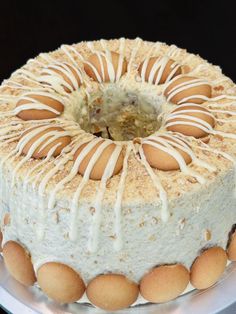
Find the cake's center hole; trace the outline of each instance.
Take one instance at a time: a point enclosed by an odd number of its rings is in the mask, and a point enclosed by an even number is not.
[[[133,93],[118,89],[109,88],[109,89],[95,95],[91,96],[88,102],[82,110],[84,110],[83,118],[79,113],[77,121],[79,122],[82,129],[95,135],[105,138],[109,138],[113,140],[120,141],[132,140],[137,137],[145,137],[153,133],[160,128],[161,123],[160,119],[161,107],[163,100],[162,98],[157,96],[155,99],[143,95],[139,93]]]

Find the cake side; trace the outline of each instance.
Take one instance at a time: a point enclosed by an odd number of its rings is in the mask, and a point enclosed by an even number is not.
[[[231,169],[197,191],[193,191],[172,201],[170,205],[171,216],[166,224],[162,223],[160,216],[160,207],[155,202],[130,204],[122,209],[122,235],[123,245],[122,250],[116,251],[116,238],[114,234],[114,226],[116,219],[112,205],[103,207],[98,240],[98,249],[96,253],[89,251],[88,245],[90,238],[90,228],[93,222],[93,213],[88,202],[81,204],[78,220],[78,233],[76,241],[69,241],[69,231],[71,223],[68,200],[62,200],[44,216],[44,237],[40,242],[35,236],[38,232],[38,217],[40,213],[37,204],[42,201],[33,190],[23,191],[23,182],[18,182],[12,190],[10,180],[6,181],[2,188],[4,188],[15,196],[10,198],[11,218],[10,223],[4,227],[4,243],[10,240],[19,241],[24,244],[31,253],[31,257],[36,271],[44,263],[52,261],[67,264],[80,273],[86,283],[101,273],[121,273],[138,283],[143,275],[151,268],[156,265],[180,263],[189,268],[198,254],[202,249],[217,245],[226,249],[228,236],[236,217],[235,209],[234,186],[234,170]],[[60,242],[60,251],[57,247]],[[5,204],[9,198],[6,196]],[[22,202],[22,194],[25,195]]]

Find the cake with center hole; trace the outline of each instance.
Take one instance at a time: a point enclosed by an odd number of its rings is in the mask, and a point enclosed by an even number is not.
[[[172,45],[144,41],[139,38],[132,40],[121,38],[113,40],[102,40],[62,46],[54,52],[40,54],[12,74],[0,87],[0,136],[1,246],[5,265],[12,276],[25,286],[37,285],[49,298],[59,303],[88,302],[102,309],[110,311],[117,310],[141,303],[160,303],[172,300],[190,289],[205,289],[216,283],[224,272],[227,262],[236,260],[236,239],[234,235],[236,218],[235,180],[236,168],[236,87],[230,79],[223,75],[220,68],[212,65],[198,56]]]

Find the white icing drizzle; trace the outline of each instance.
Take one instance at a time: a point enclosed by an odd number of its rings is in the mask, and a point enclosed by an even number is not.
[[[150,58],[146,58],[143,63],[141,71],[141,78],[142,82],[143,82],[147,81],[145,79],[147,68],[147,67],[149,63]],[[151,83],[153,82],[153,78],[151,82],[150,79],[150,73],[149,75],[148,82]],[[158,58],[157,61],[159,60]]]
[[[43,84],[47,83],[46,84],[51,86],[53,90],[54,90],[59,93],[64,94],[65,94],[65,89],[63,88],[68,88],[69,92],[73,92],[75,90],[79,89],[79,83],[73,72],[74,71],[77,75],[79,77],[81,84],[83,81],[82,74],[78,68],[65,62],[54,62],[53,64],[49,64],[47,67],[42,70],[41,76],[37,79]],[[66,79],[69,80],[70,83],[67,82]],[[61,71],[58,74],[57,71]],[[73,71],[71,69],[72,67]],[[63,76],[64,74],[65,78]]]
[[[77,136],[71,143],[62,150],[61,154],[58,158],[57,156],[55,160],[50,160],[50,157],[48,156],[34,167],[26,173],[25,185],[26,184],[30,182],[34,182],[32,183],[34,190],[39,179],[43,176],[43,173],[47,173],[49,168],[50,169],[52,165],[52,164],[56,164],[56,161],[58,161],[60,157],[61,156],[65,153],[67,154],[65,160],[67,160],[68,161],[73,159],[73,150],[72,148],[74,145],[79,139]],[[32,175],[38,168],[42,168],[41,169],[36,175]],[[45,162],[46,159],[48,159],[48,163]],[[43,168],[42,167],[43,164],[46,164]],[[47,182],[51,179],[50,177]],[[48,166],[50,167],[47,168],[47,165]],[[82,132],[81,132],[82,134],[84,133]]]
[[[0,128],[0,138],[1,142],[0,145],[1,147],[12,142],[18,141],[21,136],[23,131],[25,131],[24,126],[25,125],[30,125],[34,124],[39,125],[44,125],[48,124],[48,122],[52,123],[53,121],[61,124],[57,125],[58,126],[65,127],[69,129],[71,134],[80,132],[85,132],[81,130],[78,130],[78,127],[76,125],[76,132],[71,126],[71,122],[67,121],[63,123],[63,120],[55,119],[48,120],[44,119],[46,120],[32,120],[28,121],[18,120],[12,120],[7,123],[1,125]]]
[[[30,100],[32,101],[25,104],[23,104],[15,108],[13,112],[10,114],[15,115],[16,115],[23,111],[32,109],[37,110],[46,110],[56,114],[56,115],[60,115],[61,112],[46,104],[40,103],[36,100],[31,98],[29,99],[28,97],[28,100]],[[25,97],[24,99],[26,99]]]
[[[4,146],[4,144],[5,146],[7,142],[14,142],[14,138],[18,139],[20,135],[18,134],[7,134],[3,136],[0,136],[0,147]]]
[[[0,141],[4,141],[1,143],[0,142],[0,147],[2,147],[2,146],[10,143],[13,142],[17,141],[20,137],[20,135],[15,135],[17,136],[11,135],[12,136],[8,135],[10,136],[1,137],[0,140]]]
[[[35,84],[36,82],[37,84],[37,75],[29,70],[25,69],[26,68],[23,68],[16,70],[12,75],[14,79],[14,76],[18,76],[26,80]]]
[[[19,138],[22,132],[23,131],[19,131],[22,127],[21,125],[17,126],[12,125],[12,129],[10,123],[4,127],[0,128],[0,146],[6,145],[4,144],[10,140],[10,142],[15,140],[13,139],[15,138]],[[14,133],[11,131],[15,131]]]
[[[83,62],[84,62],[84,58],[74,47],[66,45],[62,45],[61,48],[63,51],[71,61],[74,65],[76,67],[78,66],[77,62],[75,60],[69,51],[69,50],[73,51],[76,56]]]
[[[167,78],[165,82],[166,83],[167,83],[173,78],[177,71],[181,68],[181,64],[176,62],[176,61],[172,64],[171,64],[170,68],[172,69]]]
[[[49,130],[49,131],[42,135],[37,139],[33,142],[26,155],[17,165],[14,169],[12,175],[12,185],[13,187],[15,181],[15,177],[20,168],[31,158],[36,150],[37,149],[42,145],[41,149],[40,147],[40,151],[42,150],[48,145],[61,138],[65,136],[70,136],[69,132],[65,131],[53,130]],[[20,156],[22,153],[24,148],[29,142],[31,140],[42,132],[45,131],[50,128],[58,125],[44,125],[33,129],[29,129],[28,133],[22,136],[17,145],[16,148],[17,153],[16,156]],[[50,151],[49,155],[54,153],[57,148],[61,145],[61,142],[54,144]]]
[[[54,175],[56,175],[57,172],[61,170],[68,161],[73,159],[73,158],[70,153],[70,150],[68,154],[64,157],[62,159],[58,159],[58,161],[59,162],[55,163],[55,167],[49,170],[41,181],[39,187],[39,193],[42,194],[43,194],[46,187],[50,179],[52,179]],[[79,134],[78,132],[78,137],[72,141],[71,146],[72,146],[78,142],[76,141],[79,141],[81,136],[84,135],[84,131],[82,130],[80,130]],[[65,146],[65,148],[62,152],[62,154],[65,152],[66,148]],[[40,177],[36,178],[35,185],[37,181],[37,180]],[[73,150],[71,148],[72,152],[73,154]],[[55,162],[57,160],[56,158]],[[44,173],[44,168],[43,171]]]
[[[180,138],[178,135],[171,133],[173,132],[167,132],[169,133],[165,133],[165,137],[170,139],[170,141],[167,140],[168,144],[169,144],[174,147],[178,148],[187,153],[191,158],[193,163],[196,165],[206,169],[210,172],[213,172],[217,170],[215,166],[208,163],[204,161],[197,158],[193,151],[189,146],[187,142],[185,141],[185,137]]]
[[[124,38],[120,38],[119,57],[117,70],[115,70],[112,59],[112,54],[110,50],[108,48],[105,40],[100,40],[101,47],[103,48],[103,51],[96,51],[92,43],[90,42],[87,43],[88,48],[90,49],[92,53],[96,54],[96,55],[98,59],[101,71],[101,75],[97,69],[91,62],[87,61],[83,62],[86,64],[91,68],[95,75],[99,83],[101,83],[105,81],[105,67],[106,65],[108,75],[109,77],[109,81],[114,83],[115,82],[119,81],[120,78],[122,74],[122,72],[124,61],[124,56],[125,42]]]
[[[110,80],[110,82],[115,82],[116,75],[115,70],[113,65],[111,51],[107,49],[106,48],[105,53],[107,66],[109,78]],[[103,66],[103,75],[105,78],[104,68]]]
[[[124,159],[122,172],[118,186],[114,208],[115,219],[114,226],[115,240],[114,244],[114,248],[117,252],[121,250],[123,246],[122,235],[122,231],[121,227],[122,221],[121,211],[122,207],[122,197],[124,192],[125,184],[125,180],[127,175],[128,167],[128,159],[130,154],[132,150],[132,145],[127,145],[127,147]]]
[[[44,164],[48,165],[47,164],[50,160],[53,155],[54,151],[54,146],[49,152],[46,158],[39,162],[27,172],[25,176],[23,189],[26,190],[28,183],[34,179],[33,173],[39,168],[41,168]]]
[[[139,152],[141,159],[142,164],[144,165],[146,169],[152,180],[155,187],[159,192],[159,195],[161,203],[161,218],[163,222],[167,222],[169,218],[170,214],[168,208],[168,200],[166,191],[164,189],[158,176],[153,170],[147,161],[141,145],[139,147]]]
[[[27,64],[31,63],[35,63],[39,65],[41,67],[45,66],[45,63],[42,62],[36,59],[29,59],[27,62]]]
[[[135,61],[135,58],[139,48],[140,48],[140,45],[142,41],[141,39],[137,37],[134,42],[132,52],[131,50],[131,54],[129,62],[127,68],[127,76],[129,75],[132,69],[133,65]]]
[[[92,42],[87,42],[87,47],[90,49],[92,53],[96,54],[99,61],[100,66],[101,70],[101,76],[95,66],[90,62],[89,61],[85,61],[84,63],[89,65],[93,71],[99,83],[102,83],[105,79],[105,72],[104,65],[102,59],[103,56],[105,59],[106,64],[107,62],[106,55],[102,52],[96,51]]]
[[[193,160],[192,161],[196,163],[197,159],[193,154],[193,153],[189,148],[183,141],[178,143],[172,142],[177,140],[176,139],[173,135],[169,135],[170,139],[172,138],[173,141],[165,139],[164,139],[159,135],[160,136],[154,135],[156,136],[151,136],[147,138],[142,141],[143,144],[147,144],[161,150],[166,153],[172,157],[176,160],[178,164],[180,169],[184,174],[192,176],[197,179],[200,184],[204,184],[206,182],[205,178],[201,176],[193,170],[188,167],[184,159],[180,153],[174,148],[177,147],[189,154],[192,158],[193,155]]]
[[[221,113],[231,115],[236,115],[236,111],[222,110],[221,110],[207,109],[209,110],[209,111],[217,113]]]
[[[101,45],[105,53],[107,59],[106,61],[108,69],[108,74],[111,82],[118,82],[122,74],[122,70],[124,61],[124,54],[125,44],[125,40],[124,38],[120,38],[119,43],[119,54],[118,67],[116,71],[116,74],[113,66],[111,52],[107,46],[107,44],[105,40],[103,39],[100,40]],[[101,68],[103,65],[104,64],[101,64]],[[108,63],[107,61],[108,59]]]
[[[49,171],[51,171],[52,167],[56,165],[58,161],[61,156],[60,156],[50,160],[46,163],[44,167],[39,170],[35,175],[32,175],[32,177],[28,177],[26,173],[26,176],[28,183],[31,182],[32,182],[32,186],[33,190],[36,190],[37,186],[37,184],[40,184],[39,181],[41,182],[41,178]],[[69,161],[66,156],[65,160]]]
[[[215,120],[215,118],[213,114],[207,111],[201,110],[201,108],[204,109],[204,107],[200,105],[190,104],[183,104],[178,106],[178,110],[180,108],[181,110],[171,112],[166,118],[165,123],[165,127],[167,128],[171,126],[178,125],[188,125],[196,127],[208,133],[210,133],[212,129],[212,127],[210,123],[201,118],[193,116],[192,114],[196,113],[200,113],[206,116],[208,116]],[[189,109],[184,108],[188,106],[192,106],[193,107],[200,108],[198,109],[193,108]],[[171,120],[176,119],[176,122]],[[181,120],[185,118],[185,121]]]
[[[171,45],[169,48],[167,55],[171,58],[177,57],[180,53],[181,52],[181,48],[180,50],[176,45]]]
[[[39,184],[38,193],[42,201],[43,202],[39,202],[39,219],[37,228],[36,232],[38,240],[42,240],[44,236],[45,228],[45,222],[46,218],[47,208],[46,204],[44,204],[44,192],[48,182],[57,172],[64,168],[64,165],[71,159],[67,156],[63,157],[65,158],[61,158],[54,168],[48,171]]]
[[[84,63],[85,63],[85,59],[84,58],[74,47],[65,45],[62,45],[61,48],[63,51],[67,56],[75,67],[78,68],[78,64],[74,57],[71,53],[72,52]],[[87,76],[82,66],[82,68],[80,68],[80,71],[83,78],[81,82],[82,82],[85,84],[86,88],[85,87],[85,92],[88,98],[90,98],[89,90],[91,86],[91,85]]]
[[[165,70],[167,65],[170,60],[167,56],[162,56],[164,57],[157,58],[153,65],[148,78],[148,83],[151,84],[157,85],[159,84],[163,74]],[[148,64],[149,66],[150,58],[146,58],[144,61],[141,72],[141,76],[142,82],[144,82],[147,81],[145,80]],[[171,66],[172,69],[167,78],[166,81],[167,82],[172,79],[176,72],[180,67],[180,66],[181,65],[176,62],[174,62]],[[157,73],[156,79],[155,77],[155,81],[154,78]]]
[[[223,95],[216,96],[211,98],[205,97],[206,98],[202,98],[207,101],[216,101],[225,99],[229,99],[236,100],[236,96],[232,95],[223,94]]]
[[[199,78],[195,78],[188,81],[183,82],[178,84],[169,90],[167,94],[167,102],[171,101],[172,98],[176,95],[181,92],[197,86],[207,85],[211,86],[211,84],[207,81],[205,79]],[[203,95],[191,95],[189,96],[184,98],[179,101],[178,104],[181,104],[188,101],[190,99],[203,99],[207,98],[207,99],[209,98]],[[185,75],[178,75],[166,84],[165,89],[165,91],[167,87],[175,81],[182,77],[187,76]]]
[[[146,59],[148,59],[150,56],[155,55],[158,53],[161,48],[162,44],[161,42],[158,42],[154,43],[151,47],[151,49],[149,46],[149,49],[147,53],[144,55],[146,55]]]
[[[34,86],[26,85],[24,85],[18,82],[14,81],[15,77],[14,76],[6,83],[4,84],[11,88],[22,90],[25,90],[34,91],[34,93],[40,93],[47,92],[51,93],[53,92],[52,88],[48,85],[48,86],[43,85],[40,81],[38,75],[36,75],[30,71],[26,69],[20,69],[13,73],[17,75],[16,78],[20,78],[29,82],[30,83],[34,84]],[[10,84],[17,84],[17,86],[10,86]],[[35,86],[36,84],[36,88]]]
[[[105,51],[109,48],[107,48],[106,40],[102,39],[100,40],[100,44],[103,50]]]
[[[97,52],[96,51],[94,47],[94,46],[93,42],[89,41],[87,42],[87,46],[91,51],[93,53]]]
[[[7,83],[6,81],[2,87],[6,87],[6,86],[10,88],[19,90],[28,91],[36,91],[34,92],[41,91],[45,91],[45,89],[44,87],[40,88],[40,87],[27,86],[19,83],[12,80],[8,82]],[[50,91],[50,89],[46,89],[48,91]]]
[[[236,158],[229,154],[219,150],[211,148],[210,146],[203,142],[201,142],[201,145],[198,145],[197,149],[208,151],[218,155],[222,155],[225,159],[227,159],[232,162],[235,163],[235,167],[236,165]]]
[[[194,79],[178,84],[168,91],[167,96],[167,102],[171,101],[172,98],[179,93],[188,89],[191,88],[203,85],[207,85],[211,86],[213,84],[211,84],[207,81],[205,79],[199,78],[194,78]],[[204,101],[214,101],[226,99],[230,99],[235,100],[236,96],[230,95],[226,95],[226,94],[213,97],[208,97],[204,95],[200,94],[198,95],[191,95],[183,98],[177,103],[178,105],[184,103],[188,102],[191,99],[200,99]],[[186,74],[182,74],[175,77],[168,82],[166,83],[165,88],[163,92],[163,94],[170,84],[182,77],[186,76]]]
[[[166,117],[165,124],[166,122],[165,127],[167,128],[176,125],[180,125],[193,126],[198,128],[209,134],[221,135],[222,136],[228,138],[236,139],[236,134],[231,133],[223,132],[219,130],[215,130],[208,122],[201,119],[200,118],[189,115],[185,115],[184,113],[190,113],[199,112],[205,115],[207,115],[211,117],[216,121],[220,121],[221,119],[216,119],[212,113],[205,111],[190,109],[187,110],[185,109],[171,113]],[[183,108],[190,105],[198,107],[202,107],[199,105],[194,104],[188,103],[190,104],[183,104],[177,107]],[[181,120],[171,121],[174,119],[178,119],[178,118]],[[227,121],[229,120],[224,120],[222,119],[223,121]],[[186,119],[184,120],[186,121],[182,120],[181,119]],[[207,109],[211,111],[213,110]],[[234,112],[231,113],[235,114]],[[234,119],[233,121],[230,122],[234,122]]]
[[[235,183],[235,187],[234,192],[235,198],[236,196],[236,157],[220,150],[216,149],[215,149],[211,147],[207,144],[203,142],[199,143],[196,139],[192,139],[196,142],[197,146],[197,148],[201,150],[210,152],[214,154],[219,155],[228,160],[232,162],[233,164],[234,169]],[[186,141],[186,138],[185,139]]]
[[[53,168],[48,172],[47,173],[41,181],[39,187],[39,194],[42,195],[43,195],[46,187],[50,179],[59,171],[63,168],[63,166],[71,159],[67,156],[61,159],[60,159],[58,163],[57,162],[54,168]]]
[[[107,140],[102,143],[99,146],[93,155],[88,164],[82,179],[77,189],[74,194],[71,205],[71,224],[69,234],[70,239],[72,240],[76,240],[77,238],[77,231],[76,227],[77,227],[76,223],[78,212],[78,203],[80,195],[82,191],[89,179],[90,175],[91,172],[95,164],[100,157],[102,153],[105,149],[107,147],[111,144],[111,141]],[[94,139],[94,140],[90,142],[87,146],[85,146],[77,158],[75,162],[75,167],[79,167],[80,164],[84,158],[92,148],[93,147],[98,143],[102,141],[102,139]],[[117,160],[113,158],[112,160],[115,166]]]
[[[213,118],[214,120],[215,116],[214,115],[207,111],[213,111],[213,112],[215,111],[208,108],[204,108],[206,107],[203,105],[191,103],[185,103],[180,105],[179,105],[174,108],[177,109],[183,109],[178,111],[172,112],[174,114],[180,112],[199,112],[209,116]],[[184,109],[189,106],[194,107],[194,110],[193,108],[189,109]]]
[[[12,74],[16,74],[23,79],[38,85],[40,87],[25,86],[17,82],[9,81],[18,85],[14,88],[25,90],[36,91],[41,92],[45,91],[52,92],[52,89],[67,98],[67,94],[63,87],[64,85],[71,92],[79,88],[78,83],[74,75],[69,66],[75,71],[80,79],[80,84],[85,83],[86,86],[85,91],[89,98],[89,94],[87,89],[90,85],[84,74],[83,70],[79,68],[77,63],[73,57],[67,50],[63,45],[62,49],[72,62],[72,64],[65,62],[60,62],[55,58],[50,57],[47,61],[47,66],[39,61],[41,68],[45,75],[39,74],[37,75],[26,69],[19,69]],[[72,86],[66,82],[62,75],[52,70],[52,69],[61,71],[68,78],[72,84]],[[83,57],[78,53],[74,47],[70,47],[72,51],[83,60]]]
[[[119,53],[119,57],[118,66],[116,74],[116,78],[115,81],[117,82],[121,78],[123,65],[124,61],[125,45],[125,38],[120,38]]]
[[[52,209],[55,205],[55,200],[56,195],[60,190],[64,188],[65,184],[71,181],[78,173],[79,166],[83,159],[95,145],[96,145],[103,140],[100,138],[96,138],[93,140],[87,145],[86,150],[83,150],[80,155],[80,160],[78,157],[74,164],[69,174],[56,184],[50,196],[48,204],[49,209]],[[88,141],[82,141],[77,144],[72,151],[72,156],[73,156],[78,148],[83,144],[87,142]]]
[[[182,100],[177,103],[180,104],[187,102],[189,99],[194,98],[203,99],[201,100],[212,102],[210,101],[215,101],[227,99],[232,100],[236,100],[236,96],[232,95],[222,94],[224,95],[221,95],[213,97],[210,98],[204,95],[192,95],[188,97],[181,99]],[[205,83],[204,85],[206,85]]]
[[[100,75],[96,68],[91,62],[85,61],[84,63],[89,65],[93,71],[95,75],[98,82],[101,83],[103,82],[104,78],[104,66],[101,60],[101,58],[100,53],[96,53],[98,57],[100,63],[102,74],[102,76],[100,76]]]
[[[99,229],[101,221],[102,216],[101,214],[103,197],[105,193],[107,180],[111,177],[120,154],[122,149],[122,147],[117,145],[112,153],[104,171],[103,175],[100,182],[100,186],[96,196],[94,204],[95,212],[92,218],[92,222],[91,226],[90,235],[88,246],[88,249],[92,252],[96,252],[98,248],[99,234]]]
[[[43,99],[42,101],[34,99],[31,95],[35,95],[35,93],[34,92],[30,93],[26,93],[20,96],[20,100],[23,100],[27,102],[27,103],[20,105],[17,107],[11,112],[9,112],[9,115],[16,115],[22,111],[27,110],[33,109],[38,110],[46,110],[60,116],[61,112],[55,109],[46,103],[46,99],[43,103]],[[37,92],[37,95],[42,96],[48,97],[55,100],[65,106],[65,103],[63,99],[57,95],[51,93],[41,92]]]
[[[15,149],[11,151],[3,157],[0,163],[0,167],[2,168],[6,161],[12,158],[12,157],[16,158],[15,157],[17,153],[17,150]]]
[[[64,104],[63,99],[60,95],[52,93],[44,92],[41,92],[37,93],[37,95],[42,96],[48,97],[53,99],[63,104]],[[19,97],[22,99],[28,100],[32,100],[31,95],[35,95],[35,93],[34,92],[28,93],[30,92],[23,94]]]
[[[230,116],[234,116],[236,115],[236,111],[229,110],[225,109],[224,110],[222,109],[213,109],[209,108],[207,109],[213,113],[226,115]],[[216,121],[221,122],[235,123],[236,121],[236,119],[229,119],[229,118],[227,119],[215,118]],[[225,105],[221,106],[223,107],[225,107]],[[208,106],[211,107],[211,105]],[[220,107],[220,106],[216,106],[219,107]]]
[[[48,54],[50,53],[40,53],[39,56],[40,57],[46,61],[47,63],[51,63],[54,62],[54,58],[53,57]]]
[[[236,102],[228,102],[226,103],[211,103],[206,105],[206,108],[207,106],[208,110],[212,110],[212,108],[220,108],[231,107],[235,107],[236,110]]]
[[[12,120],[11,122],[0,125],[0,135],[4,136],[4,135],[9,133],[10,132],[17,131],[21,129],[22,128],[22,124],[15,124]],[[12,134],[15,135],[16,135],[16,133]]]

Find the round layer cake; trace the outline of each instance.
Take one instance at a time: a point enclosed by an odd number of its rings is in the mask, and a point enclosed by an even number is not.
[[[172,45],[143,41],[139,38],[132,40],[122,38],[118,40],[103,40],[62,46],[54,52],[40,54],[14,73],[0,88],[0,112],[1,232],[3,257],[7,268],[13,277],[26,286],[37,284],[48,297],[62,303],[76,302],[85,295],[92,304],[106,310],[118,310],[140,302],[165,302],[173,299],[191,287],[202,289],[208,288],[216,282],[224,271],[228,260],[236,260],[236,241],[234,235],[236,216],[235,181],[236,163],[236,87],[233,82],[222,74],[221,69],[208,63],[198,56]]]

